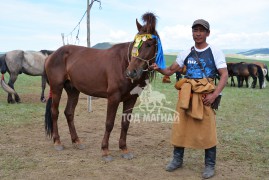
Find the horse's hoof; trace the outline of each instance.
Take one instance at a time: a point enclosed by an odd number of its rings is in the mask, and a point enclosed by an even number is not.
[[[64,148],[64,146],[62,145],[54,145],[54,149],[58,151],[62,151]]]
[[[15,104],[15,101],[8,101],[9,104]]]
[[[78,144],[74,143],[73,146],[77,149],[81,150],[85,149],[86,145],[85,147],[85,144]]]
[[[122,158],[130,160],[134,158],[134,155],[131,153],[125,153],[121,154],[121,156]]]
[[[103,156],[102,159],[106,162],[111,162],[113,159],[114,158],[110,155],[106,155],[108,156]]]
[[[46,98],[42,98],[41,101],[43,103],[47,102],[46,101]]]

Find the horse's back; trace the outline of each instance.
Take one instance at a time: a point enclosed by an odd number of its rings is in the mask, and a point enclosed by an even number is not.
[[[14,72],[16,74],[20,72],[21,72],[23,57],[24,59],[24,51],[20,50],[13,50],[6,53],[5,61],[7,66],[7,67],[12,74]]]
[[[20,50],[13,50],[6,53],[6,61],[12,61],[13,59],[13,61],[18,59],[22,59],[24,55],[24,51]]]
[[[266,64],[261,62],[255,61],[252,63],[255,64],[261,67],[262,68],[267,68]]]
[[[19,73],[23,73],[22,72],[28,75],[37,76],[39,76],[43,74],[44,70],[44,64],[46,56],[39,52],[33,51],[13,50],[6,53],[5,61],[10,72],[15,74]]]
[[[25,74],[32,75],[42,75],[44,71],[44,67],[45,59],[48,57],[42,53],[38,51],[25,51],[24,54],[24,58],[22,66],[23,66],[23,71]]]
[[[121,55],[121,49],[116,47],[118,49],[112,48],[103,50],[84,47],[80,46],[71,45],[67,45],[61,47],[52,54],[47,60],[45,64],[46,74],[51,82],[50,76],[54,78],[58,78],[58,83],[63,83],[68,80],[72,83],[72,86],[76,87],[80,91],[86,94],[95,96],[106,97],[111,89],[117,88],[122,81],[126,80],[124,74],[123,67],[127,66],[128,60],[124,66],[123,63],[123,55]]]

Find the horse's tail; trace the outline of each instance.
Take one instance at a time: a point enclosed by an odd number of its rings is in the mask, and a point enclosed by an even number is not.
[[[16,91],[7,84],[6,83],[4,78],[4,74],[8,71],[8,68],[6,64],[5,57],[6,56],[4,53],[4,55],[0,57],[1,65],[1,71],[2,75],[1,80],[1,85],[4,91],[6,91],[8,93],[16,95],[17,94]]]
[[[261,67],[262,66],[257,65],[256,66],[258,69],[258,77],[259,81],[260,89],[262,89],[262,86],[264,82],[264,76],[263,71]]]
[[[4,91],[6,91],[8,93],[16,95],[17,94],[15,90],[13,89],[7,84],[6,83],[4,79],[4,74],[2,74],[1,83],[1,85]]]
[[[6,54],[5,54],[0,57],[1,65],[1,73],[4,74],[8,71],[8,68],[5,60]]]
[[[269,81],[268,68],[266,64],[264,66],[264,70],[266,71],[265,74],[266,79],[269,83]]]
[[[52,99],[51,88],[50,90],[49,99],[47,101],[45,115],[45,129],[46,135],[50,137],[51,139],[53,130],[52,119],[51,107],[52,105]]]

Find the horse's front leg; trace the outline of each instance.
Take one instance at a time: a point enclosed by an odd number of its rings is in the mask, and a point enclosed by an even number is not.
[[[111,161],[112,159],[112,158],[109,154],[109,139],[111,131],[113,130],[114,124],[115,119],[117,110],[120,102],[120,96],[110,96],[109,98],[108,96],[107,110],[107,114],[105,128],[105,133],[103,138],[101,147],[103,152],[102,156],[105,161]]]
[[[121,126],[121,132],[119,142],[119,147],[122,151],[122,155],[121,156],[126,159],[131,159],[133,158],[133,154],[128,151],[126,140],[127,138],[127,134],[129,126],[132,116],[132,111],[137,99],[137,96],[134,96],[134,97],[128,100],[123,102],[123,112]]]
[[[235,84],[233,76],[231,76],[231,86],[235,87]]]

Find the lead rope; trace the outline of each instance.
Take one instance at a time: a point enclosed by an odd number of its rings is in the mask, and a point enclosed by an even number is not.
[[[128,63],[130,64],[130,60],[129,56],[130,50],[129,52],[131,44],[131,43],[130,41],[128,49],[127,54]]]

